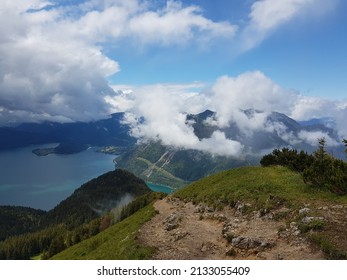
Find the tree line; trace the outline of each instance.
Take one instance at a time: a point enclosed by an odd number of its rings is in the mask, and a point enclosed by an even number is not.
[[[327,152],[325,138],[320,138],[318,141],[318,148],[314,153],[310,154],[303,151],[298,151],[294,149],[285,148],[273,150],[270,154],[264,156],[259,163],[263,166],[280,165],[285,166],[294,171],[302,174],[304,182],[310,186],[328,190],[339,195],[347,195],[347,163],[344,161],[336,158]],[[347,140],[343,138],[343,142],[346,148],[344,149],[347,155]]]

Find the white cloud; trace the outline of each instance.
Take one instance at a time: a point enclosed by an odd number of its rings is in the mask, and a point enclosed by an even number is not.
[[[290,115],[293,118],[297,120],[306,120],[316,118],[330,117],[335,121],[336,127],[340,138],[347,138],[347,129],[346,125],[347,113],[347,100],[336,101],[338,100],[329,100],[324,98],[304,96],[300,95],[294,104],[293,109]]]
[[[2,123],[44,120],[44,119],[64,121],[79,120],[90,120],[106,116],[109,112],[103,99],[104,95],[111,91],[105,78],[119,70],[118,64],[104,55],[99,47],[85,43],[69,36],[65,36],[64,28],[60,29],[58,37],[59,23],[56,10],[46,10],[28,11],[28,9],[40,9],[47,5],[46,1],[33,0],[17,6],[13,5],[22,1],[14,1],[11,5],[9,0],[0,8],[0,25],[7,30],[0,29],[1,34],[0,57],[2,62],[0,66],[0,102],[3,108],[0,117]]]
[[[254,72],[247,72],[235,77],[224,76],[218,79],[212,89],[213,94],[212,107],[217,113],[218,125],[222,127],[227,125],[231,122],[236,122],[241,128],[248,129],[253,129],[257,127],[263,127],[267,112],[278,111],[285,113],[290,112],[290,105],[288,106],[296,97],[296,93],[282,88],[264,75],[264,74],[258,71]],[[246,116],[241,110],[246,110],[249,109],[255,109],[263,112],[254,112],[253,116]]]
[[[172,1],[168,1],[167,5],[164,9],[157,11],[150,11],[131,18],[129,25],[129,31],[133,34],[143,43],[157,43],[165,45],[170,44],[183,44],[195,37],[199,40],[209,41],[211,38],[223,36],[231,38],[233,37],[236,31],[237,27],[227,22],[214,22],[202,16],[200,8],[196,6],[183,7],[180,2]],[[197,35],[201,33],[202,36]]]
[[[347,114],[346,102],[335,102],[317,98],[306,98],[294,91],[285,89],[267,77],[262,72],[247,72],[236,77],[230,77],[224,76],[218,79],[210,89],[202,87],[198,93],[196,84],[177,85],[163,84],[127,89],[126,94],[120,91],[118,95],[110,98],[116,107],[119,98],[124,99],[118,104],[124,104],[125,100],[130,101],[127,105],[128,113],[124,121],[132,126],[132,134],[140,140],[159,140],[164,144],[187,149],[194,149],[218,155],[238,156],[246,151],[239,139],[228,139],[222,129],[231,125],[238,127],[243,136],[247,138],[252,137],[254,132],[263,131],[273,133],[290,145],[296,145],[304,142],[315,146],[318,138],[325,137],[329,146],[336,146],[337,142],[330,137],[326,132],[318,131],[301,131],[298,136],[287,128],[275,114],[274,119],[268,118],[271,112],[279,112],[294,117],[298,120],[307,120],[312,118],[331,117],[335,119],[339,128],[343,127]],[[198,113],[210,108],[217,112],[213,119],[208,120],[209,124],[214,125],[220,128],[213,133],[210,138],[200,140],[194,133],[191,122],[187,123],[186,119],[187,113]],[[339,130],[343,136],[343,130]]]
[[[194,147],[197,149],[214,155],[227,156],[239,157],[242,154],[244,147],[240,142],[229,139],[227,139],[224,133],[220,131],[215,131],[210,138],[204,139],[203,139]]]
[[[111,43],[116,45],[124,39],[136,46],[151,44],[181,44],[194,43],[220,36],[232,36],[235,30],[234,26],[224,22],[214,22],[204,17],[196,6],[184,6],[177,1],[168,1],[166,7],[160,8],[152,6],[147,2],[136,0],[123,1],[119,0],[87,0],[81,4],[58,5],[42,0],[3,0],[0,7],[0,103],[2,107],[0,114],[0,123],[5,124],[10,122],[37,121],[45,119],[54,120],[91,120],[104,117],[123,100],[125,102],[118,108],[127,108],[132,105],[120,96],[116,98],[106,79],[120,70],[119,64],[104,53],[102,43]]]
[[[156,140],[160,140],[167,145],[173,145],[179,147],[192,147],[197,144],[198,140],[191,127],[187,126],[185,123],[186,117],[184,112],[183,99],[178,95],[173,92],[169,92],[164,86],[160,85],[150,86],[136,90],[136,98],[133,110],[133,114],[138,118],[143,117],[145,121],[141,122],[137,122],[134,126],[133,135],[140,138],[143,137]]]
[[[301,130],[298,136],[299,138],[300,139],[313,146],[317,146],[317,143],[318,139],[325,138],[326,142],[326,145],[332,147],[337,146],[341,144],[342,143],[338,142],[329,136],[328,133],[327,133],[320,131],[307,131],[303,130],[302,132]]]
[[[251,20],[251,24],[255,26],[259,31],[264,31],[266,32],[283,24],[289,21],[299,14],[312,5],[316,5],[319,1],[311,0],[283,0],[279,1],[273,0],[264,0],[262,1],[257,1],[252,5],[252,9],[250,14]]]
[[[333,0],[329,1],[323,0],[257,0],[252,4],[249,16],[249,22],[242,32],[241,36],[242,38],[243,50],[247,50],[253,48],[260,43],[270,34],[283,25],[299,18],[305,18],[306,22],[311,21],[316,18],[320,18],[326,15],[336,7],[338,0]]]
[[[63,22],[68,32],[73,36],[77,36],[82,39],[93,42],[116,42],[122,39],[127,39],[134,45],[142,48],[148,45],[184,45],[192,42],[211,41],[212,38],[219,37],[233,37],[236,31],[237,27],[227,22],[215,22],[203,16],[199,7],[195,6],[183,6],[180,1],[167,1],[166,6],[157,8],[149,3],[136,0],[126,1],[112,1],[101,0],[97,1],[88,1],[79,7],[81,15],[77,20],[69,18]]]
[[[236,141],[226,138],[224,133],[217,131],[208,139],[200,140],[194,133],[192,126],[186,122],[186,115],[190,112],[191,107],[202,106],[206,105],[206,100],[202,94],[199,98],[197,95],[190,92],[185,93],[182,89],[189,89],[182,85],[172,86],[174,85],[154,85],[135,89],[132,96],[133,102],[133,107],[125,117],[124,122],[132,126],[132,135],[141,140],[149,140],[160,141],[165,145],[173,146],[177,148],[193,149],[211,153],[217,155],[223,155],[236,156],[240,155],[243,149],[243,145]],[[195,104],[199,100],[201,104]]]

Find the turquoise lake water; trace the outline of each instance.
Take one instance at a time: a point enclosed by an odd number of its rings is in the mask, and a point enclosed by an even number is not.
[[[164,185],[156,184],[150,182],[146,182],[147,186],[152,190],[156,192],[162,192],[168,194],[172,193],[173,191],[173,189],[169,187]]]

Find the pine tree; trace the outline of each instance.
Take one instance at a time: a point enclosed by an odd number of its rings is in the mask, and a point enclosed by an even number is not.
[[[304,171],[303,176],[305,183],[317,187],[330,190],[332,192],[341,195],[347,194],[347,163],[341,160],[337,159],[330,155],[326,151],[326,142],[324,138],[318,139],[318,149],[314,153],[314,160],[311,166]]]
[[[323,136],[323,138],[318,139],[318,149],[314,152],[314,156],[315,156],[317,160],[321,160],[321,161],[327,157],[326,144],[326,140]]]

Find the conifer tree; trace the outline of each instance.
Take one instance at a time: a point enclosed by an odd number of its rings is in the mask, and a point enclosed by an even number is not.
[[[314,160],[311,166],[304,171],[303,176],[305,183],[309,184],[315,187],[323,188],[328,189],[334,193],[341,195],[347,194],[347,165],[344,161],[337,159],[330,155],[326,151],[326,142],[324,138],[318,139],[318,149],[314,153]]]
[[[326,139],[323,137],[318,139],[318,149],[314,152],[314,156],[315,156],[317,160],[321,160],[325,159],[327,155],[326,146]]]

